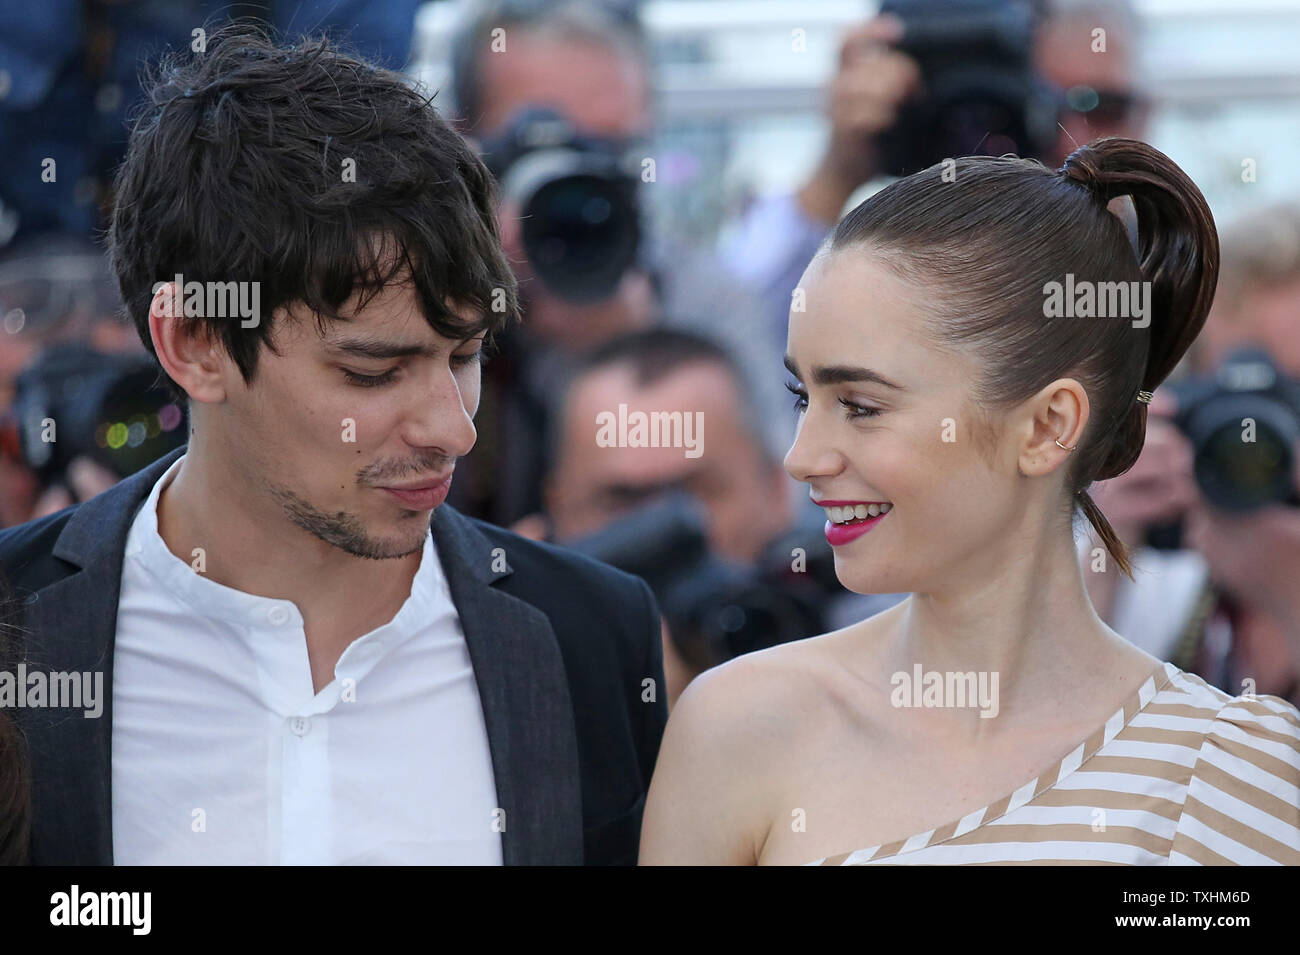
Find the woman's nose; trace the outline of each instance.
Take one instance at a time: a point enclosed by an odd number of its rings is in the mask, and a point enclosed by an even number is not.
[[[800,418],[794,442],[784,459],[784,466],[788,474],[796,480],[807,483],[815,478],[834,474],[842,465],[842,459],[821,430],[813,415],[806,411]]]

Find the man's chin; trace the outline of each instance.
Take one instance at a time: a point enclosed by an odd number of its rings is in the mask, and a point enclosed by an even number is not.
[[[421,550],[429,533],[431,512],[403,511],[399,517],[388,513],[383,519],[364,519],[356,513],[319,507],[285,488],[275,488],[274,493],[290,521],[316,538],[355,557],[378,560],[390,560],[404,558]]]
[[[374,527],[374,534],[367,534],[364,541],[351,541],[355,546],[354,555],[374,559],[397,559],[404,558],[421,551],[430,532],[431,513],[422,515],[415,512],[409,512],[411,518],[418,519],[390,523],[382,527]]]
[[[414,539],[397,537],[391,538],[368,538],[364,540],[354,540],[345,541],[333,540],[328,542],[356,557],[375,560],[395,560],[405,558],[422,551],[424,544],[424,536]]]

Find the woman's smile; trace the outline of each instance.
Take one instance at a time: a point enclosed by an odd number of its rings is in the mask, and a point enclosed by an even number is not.
[[[891,502],[876,502],[825,500],[815,502],[825,510],[828,518],[824,530],[828,541],[833,547],[849,543],[871,530],[891,511],[893,506]]]

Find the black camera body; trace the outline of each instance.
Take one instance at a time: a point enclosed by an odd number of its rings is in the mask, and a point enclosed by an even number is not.
[[[638,196],[642,151],[629,141],[580,135],[569,121],[551,108],[529,106],[515,114],[502,133],[481,143],[484,161],[500,184],[502,196],[520,204],[524,252],[537,277],[557,296],[578,305],[606,300],[614,294],[624,274],[637,262],[641,250],[643,229]]]
[[[147,356],[107,355],[79,343],[64,343],[47,348],[18,376],[12,414],[15,419],[24,460],[44,487],[65,482],[65,471],[73,459],[85,456],[120,477],[126,477],[187,442],[188,434],[185,411],[160,383],[158,369]]]
[[[678,651],[686,661],[703,670],[748,652],[824,632],[821,598],[812,581],[793,581],[769,560],[754,568],[739,567],[719,559],[709,552],[705,523],[698,505],[683,491],[669,491],[597,532],[565,545],[646,580],[654,593]]]
[[[879,12],[893,14],[903,22],[903,37],[896,47],[919,63],[925,90],[923,97],[900,107],[897,123],[877,137],[882,173],[899,177],[920,171],[948,158],[970,155],[996,156],[1011,153],[1024,157],[1043,158],[1056,140],[1057,94],[1033,69],[1033,50],[1036,10],[1029,0],[884,0]]]
[[[1169,386],[1179,406],[1174,420],[1193,446],[1196,480],[1207,501],[1223,511],[1245,512],[1272,505],[1283,504],[1300,507],[1300,497],[1296,490],[1296,450],[1300,437],[1300,383],[1283,376],[1264,350],[1251,347],[1234,350],[1211,375],[1187,379]]]

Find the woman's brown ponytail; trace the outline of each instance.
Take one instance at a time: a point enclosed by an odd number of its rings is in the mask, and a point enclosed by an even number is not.
[[[1135,140],[1112,138],[1081,147],[1069,155],[1058,173],[1085,188],[1102,207],[1118,196],[1130,196],[1137,216],[1137,257],[1143,280],[1150,283],[1150,335],[1140,389],[1152,393],[1171,373],[1203,327],[1211,305],[1218,277],[1219,247],[1215,223],[1202,193],[1182,170],[1156,149]],[[1136,400],[1135,390],[1132,403],[1119,420],[1118,427],[1092,442],[1075,473],[1081,485],[1076,492],[1083,512],[1122,571],[1131,578],[1131,566],[1126,549],[1085,487],[1093,481],[1110,479],[1128,471],[1138,459],[1145,440],[1147,405]]]

